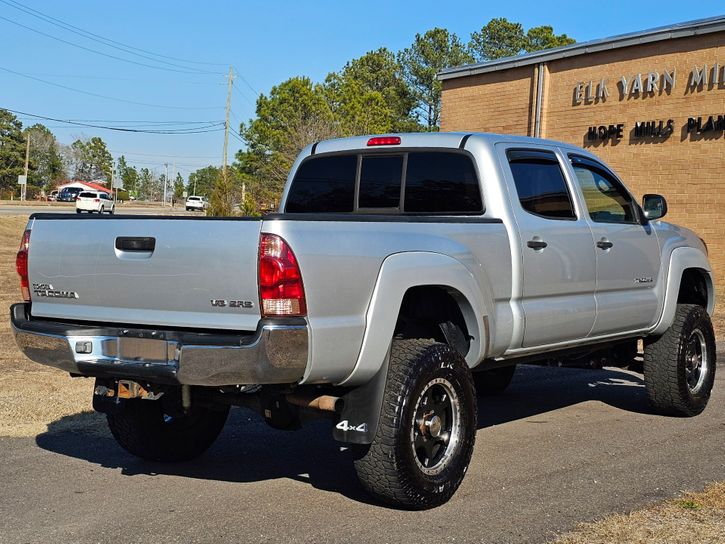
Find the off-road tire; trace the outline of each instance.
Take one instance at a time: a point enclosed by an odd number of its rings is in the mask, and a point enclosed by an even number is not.
[[[448,345],[424,339],[393,340],[379,424],[372,444],[357,450],[355,469],[364,488],[377,499],[394,506],[412,509],[427,509],[443,504],[452,496],[465,476],[473,450],[477,425],[477,411],[475,391],[470,370],[461,355]],[[417,455],[413,448],[413,434],[423,425],[415,417],[425,392],[441,386],[442,382],[456,395],[449,395],[450,402],[456,402],[457,417],[449,418],[458,422],[455,443],[449,442],[444,450],[444,458],[435,474],[426,473],[417,460]]]
[[[121,412],[114,414],[107,414],[107,421],[112,434],[120,446],[130,453],[146,460],[165,462],[177,462],[190,460],[197,457],[210,447],[221,431],[227,418],[229,407],[224,405],[214,409],[202,407],[193,407],[189,415],[170,419],[164,413],[161,401],[131,400]]]
[[[473,376],[476,392],[480,395],[484,395],[489,396],[501,394],[508,388],[513,378],[516,368],[515,364],[510,366],[502,367],[483,371],[473,372]]]
[[[644,378],[649,401],[662,414],[691,417],[699,414],[706,408],[715,379],[716,357],[715,338],[709,315],[701,306],[690,304],[678,304],[672,326],[662,336],[645,340],[644,361]],[[701,339],[704,344],[703,356],[707,358],[702,371],[704,375],[695,390],[688,383],[688,344],[694,336]]]

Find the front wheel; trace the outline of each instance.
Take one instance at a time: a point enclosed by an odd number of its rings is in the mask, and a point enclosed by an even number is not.
[[[422,339],[394,340],[392,345],[388,372],[379,424],[372,444],[360,451],[354,465],[364,488],[381,501],[400,507],[415,509],[431,508],[445,503],[454,493],[461,483],[469,465],[474,445],[477,422],[476,398],[470,370],[462,356],[448,345]]]
[[[188,413],[166,413],[160,400],[153,401],[136,399],[129,401],[124,410],[115,414],[107,414],[108,425],[114,437],[120,446],[130,453],[146,460],[166,462],[176,462],[190,460],[197,457],[210,447],[221,431],[226,421],[229,406],[221,406],[213,408],[193,406]]]
[[[649,399],[655,408],[664,414],[683,416],[696,416],[704,410],[708,402],[715,378],[716,356],[714,330],[709,316],[702,306],[687,304],[678,304],[673,324],[662,336],[654,339],[646,339],[644,355],[644,378]]]

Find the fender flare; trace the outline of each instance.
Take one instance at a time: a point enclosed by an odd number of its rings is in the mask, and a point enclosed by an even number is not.
[[[488,316],[492,315],[493,304],[490,295],[481,289],[472,273],[459,261],[447,255],[431,252],[415,251],[391,254],[382,263],[366,314],[366,326],[360,351],[352,373],[339,385],[348,386],[362,385],[372,379],[383,364],[390,346],[404,295],[410,288],[430,285],[450,288],[459,293],[464,300],[459,300],[463,315],[472,338],[466,361],[470,367],[477,365],[485,354],[488,343]]]
[[[406,252],[392,255],[385,259],[381,267],[366,315],[366,327],[362,345],[354,370],[341,385],[357,386],[343,396],[343,407],[333,431],[334,440],[347,443],[371,444],[377,430],[387,378],[389,356],[392,339],[404,295],[412,287],[431,285],[452,288],[466,300],[458,300],[472,339],[466,361],[469,366],[475,366],[484,355],[488,340],[487,320],[493,305],[490,297],[485,297],[472,274],[462,263],[451,257],[434,252]]]
[[[696,248],[688,247],[674,248],[670,256],[662,314],[650,334],[655,335],[661,335],[672,325],[675,316],[681,281],[685,269],[699,269],[705,271],[708,291],[708,300],[707,311],[711,316],[714,306],[714,292],[711,267],[705,254]]]

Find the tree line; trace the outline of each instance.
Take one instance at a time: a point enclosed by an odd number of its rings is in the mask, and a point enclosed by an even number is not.
[[[129,165],[123,155],[115,162],[102,137],[78,138],[69,145],[61,144],[48,128],[39,122],[24,129],[21,121],[10,111],[0,108],[0,198],[7,198],[19,194],[18,176],[24,174],[27,140],[30,138],[27,187],[27,197],[31,199],[43,193],[47,194],[60,184],[70,179],[91,182],[102,182],[110,189],[113,176],[122,181],[123,188],[139,199],[157,201],[162,199],[165,183],[170,194],[177,200],[182,199],[186,186],[180,174],[167,181],[164,174],[158,175],[148,168],[139,168]],[[204,187],[210,194],[212,189]]]
[[[257,213],[271,209],[277,205],[288,172],[298,153],[308,144],[324,139],[364,134],[439,130],[440,121],[441,84],[436,75],[447,68],[572,44],[576,41],[565,34],[556,34],[551,26],[538,26],[525,30],[521,24],[497,17],[472,34],[467,42],[445,28],[434,28],[416,36],[411,45],[396,53],[382,46],[346,63],[340,71],[329,73],[323,82],[314,82],[307,76],[294,76],[273,87],[268,94],[261,94],[256,101],[256,117],[240,125],[239,132],[246,145],[237,155],[228,180],[220,180],[216,194],[212,194],[212,213],[224,215],[231,212],[230,205],[233,200],[240,201],[240,188],[244,187],[243,211]],[[228,198],[230,191],[237,193],[235,198]]]
[[[130,166],[122,155],[115,164],[103,138],[76,139],[71,145],[61,145],[46,126],[36,124],[24,129],[21,122],[9,111],[0,109],[0,194],[17,193],[17,176],[24,172],[26,135],[31,137],[28,195],[51,188],[66,179],[110,181],[113,174],[122,181],[124,189],[141,199],[160,200],[165,185],[180,200],[184,191],[210,197],[212,214],[231,215],[238,205],[243,214],[256,214],[276,208],[288,172],[297,155],[308,144],[325,139],[363,134],[438,130],[440,122],[441,83],[435,76],[447,68],[571,44],[575,41],[565,34],[556,34],[551,26],[538,26],[525,30],[521,24],[497,17],[470,34],[468,42],[444,28],[434,28],[416,36],[411,45],[397,52],[381,47],[349,61],[339,71],[329,73],[321,83],[303,75],[292,77],[272,87],[268,94],[260,94],[256,102],[255,117],[239,125],[239,134],[247,146],[238,152],[224,177],[220,167],[211,165],[191,173],[186,186],[181,176],[168,180],[148,169]]]

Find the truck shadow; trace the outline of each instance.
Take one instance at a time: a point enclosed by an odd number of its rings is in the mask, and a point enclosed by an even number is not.
[[[87,429],[74,424],[73,418],[85,417],[86,424],[89,414],[65,417],[51,424],[46,432],[36,437],[37,445],[46,450],[82,460],[110,469],[120,469],[123,475],[177,476],[216,481],[247,483],[281,479],[289,479],[309,484],[318,489],[341,494],[355,501],[371,502],[355,477],[352,452],[332,439],[329,421],[319,420],[308,423],[300,430],[292,432],[279,431],[269,428],[257,414],[245,409],[233,409],[224,430],[216,442],[203,456],[192,462],[165,464],[143,461],[127,453],[118,447],[108,431],[98,424]],[[639,413],[650,413],[641,376],[620,370],[599,370],[565,369],[523,366],[518,369],[510,388],[500,396],[479,398],[479,429],[514,421],[588,401],[599,401],[621,410]]]

